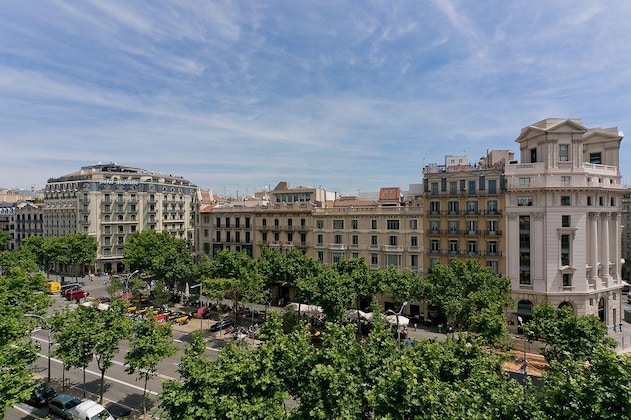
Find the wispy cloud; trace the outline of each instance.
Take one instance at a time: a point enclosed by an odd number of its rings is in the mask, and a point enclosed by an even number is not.
[[[587,126],[617,126],[628,133],[631,120],[626,111],[631,89],[631,34],[625,28],[631,13],[631,3],[595,3],[589,0],[549,2],[464,2],[460,0],[351,2],[236,2],[86,1],[52,0],[31,8],[26,1],[0,3],[0,186],[43,184],[48,177],[69,173],[86,164],[112,160],[149,169],[178,173],[205,187],[225,187],[229,192],[284,180],[297,184],[317,184],[350,192],[420,182],[421,162],[441,161],[445,154],[466,152],[474,162],[489,148],[516,149],[513,142],[521,127],[547,117],[582,117]],[[624,140],[621,157],[631,156]],[[631,170],[628,159],[623,159],[623,172]]]

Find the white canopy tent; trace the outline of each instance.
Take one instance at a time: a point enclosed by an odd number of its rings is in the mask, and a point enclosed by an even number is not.
[[[294,310],[297,312],[300,312],[300,314],[322,314],[323,312],[322,308],[318,306],[314,305],[301,304],[292,302],[284,308]]]

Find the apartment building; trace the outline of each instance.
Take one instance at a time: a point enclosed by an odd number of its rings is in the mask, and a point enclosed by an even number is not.
[[[341,197],[330,207],[315,209],[313,213],[314,225],[313,233],[315,238],[312,257],[325,264],[334,264],[343,259],[356,258],[364,258],[372,269],[385,268],[391,266],[405,270],[422,271],[422,233],[423,221],[422,206],[417,201],[406,201],[400,187],[381,188],[375,200],[361,199],[357,197]]]
[[[43,220],[43,236],[53,237],[82,232],[95,237],[98,243],[97,261],[94,267],[85,268],[91,270],[113,272],[123,272],[127,270],[124,263],[123,247],[128,235],[145,230],[166,231],[179,238],[193,242],[195,205],[197,198],[197,187],[180,176],[162,174],[141,169],[111,163],[81,167],[79,171],[56,178],[49,178],[44,193]]]
[[[225,201],[221,202],[215,198],[207,198],[209,202],[201,207],[198,219],[199,255],[213,256],[221,250],[243,251],[255,258],[260,257],[263,246],[281,251],[291,247],[300,249],[303,253],[312,255],[313,233],[312,213],[315,208],[326,206],[334,201],[338,194],[323,189],[303,186],[292,187],[286,182],[281,182],[272,190],[246,199]]]
[[[570,306],[577,315],[593,314],[598,316],[610,329],[615,329],[621,319],[621,256],[622,200],[628,189],[622,185],[619,169],[619,149],[623,134],[615,128],[586,128],[579,119],[547,119],[523,128],[516,140],[520,148],[520,161],[505,165],[506,191],[506,246],[508,275],[512,281],[512,293],[517,306],[516,315],[529,319],[533,305],[548,302],[556,307]]]
[[[9,249],[15,249],[19,248],[22,241],[27,238],[33,236],[42,236],[43,232],[43,204],[26,201],[15,202],[13,214],[11,216],[11,238],[9,245]]]
[[[504,221],[504,198],[505,188],[504,165],[513,158],[511,152],[495,150],[475,164],[471,164],[465,156],[445,156],[445,164],[428,164],[423,169],[423,182],[424,244],[424,266],[430,269],[437,264],[449,264],[454,258],[475,258],[482,266],[489,266],[499,275],[506,275],[506,263]]]

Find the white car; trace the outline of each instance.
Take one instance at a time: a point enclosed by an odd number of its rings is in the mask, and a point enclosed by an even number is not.
[[[99,404],[94,401],[86,400],[75,407],[72,411],[72,418],[75,420],[115,420],[113,416],[109,412],[106,408]]]

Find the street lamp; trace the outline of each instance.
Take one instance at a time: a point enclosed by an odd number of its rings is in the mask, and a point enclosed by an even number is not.
[[[402,312],[407,305],[408,305],[408,301],[404,301],[398,312],[395,313],[393,310],[390,309],[386,312],[396,316],[397,330],[397,346],[400,350],[400,333],[399,316],[401,316]]]
[[[50,330],[50,326],[49,324],[47,329],[48,337],[48,369],[47,382],[50,382],[51,378],[51,347]],[[25,317],[36,318],[40,319],[45,323],[47,324],[49,322],[44,317],[39,315],[33,314],[25,314],[24,313]]]
[[[199,291],[200,299],[199,298],[200,304],[200,309],[201,309],[202,286],[202,283],[199,283],[189,287],[191,288],[188,289],[191,289],[199,287]],[[203,313],[201,311],[198,311],[200,320],[200,332],[203,332]]]
[[[140,272],[138,271],[140,270],[136,270],[130,274],[126,275],[125,278],[125,293],[129,292],[128,291],[128,285],[129,281],[133,275],[134,275]]]

